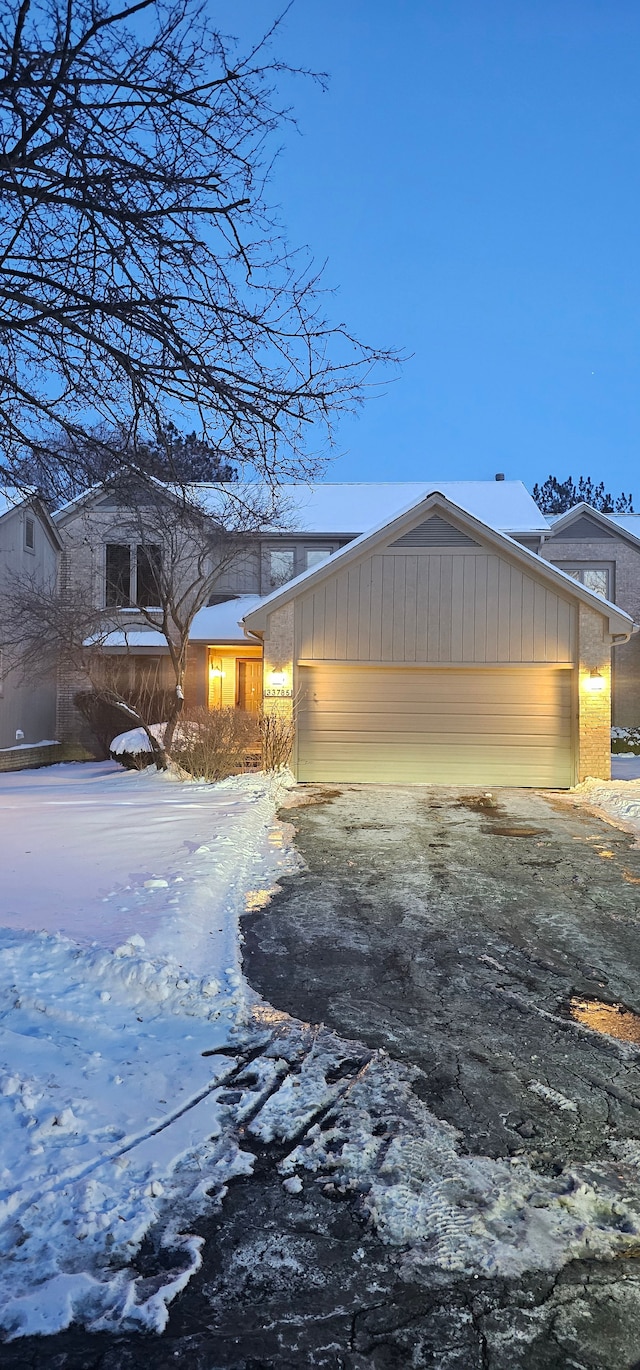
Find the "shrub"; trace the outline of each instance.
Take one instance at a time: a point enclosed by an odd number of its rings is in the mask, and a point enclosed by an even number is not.
[[[611,749],[613,754],[622,753],[634,753],[640,756],[640,727],[629,727],[625,728],[617,727],[612,730],[612,738]]]
[[[262,763],[264,771],[276,771],[288,765],[291,754],[294,736],[294,728],[293,719],[276,713],[270,714],[262,713],[259,718],[259,726],[262,749]]]
[[[77,692],[74,696],[74,704],[88,724],[97,742],[101,759],[109,758],[110,744],[114,737],[136,725],[136,720],[123,709],[113,704],[113,692],[107,690],[91,689]],[[120,692],[123,700],[150,724],[162,722],[167,716],[174,699],[173,692],[165,690],[141,691],[132,690]]]
[[[174,759],[192,776],[210,781],[217,781],[250,768],[250,754],[260,748],[259,722],[254,715],[232,708],[210,710],[205,707],[195,707],[184,711],[181,717],[173,750]]]

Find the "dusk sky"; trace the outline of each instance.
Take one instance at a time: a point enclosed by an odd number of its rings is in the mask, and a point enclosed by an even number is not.
[[[589,474],[615,489],[632,490],[640,509],[638,454],[640,431],[640,189],[640,5],[634,0],[340,0],[298,0],[285,20],[276,51],[292,63],[328,72],[328,92],[302,80],[286,91],[295,104],[300,133],[287,132],[274,186],[292,242],[309,244],[319,262],[327,257],[327,281],[339,288],[332,309],[369,342],[396,346],[411,354],[397,381],[340,428],[341,455],[328,470],[327,479],[491,478],[497,470],[530,484],[549,475]],[[266,0],[216,8],[228,30],[245,39],[265,28],[276,11]]]

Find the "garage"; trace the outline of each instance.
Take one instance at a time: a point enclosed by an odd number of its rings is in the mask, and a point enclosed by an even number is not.
[[[572,670],[551,668],[464,670],[447,669],[342,667],[329,664],[300,667],[299,681],[297,777],[302,781],[517,785],[562,788],[572,785]]]
[[[266,598],[246,617],[245,624],[264,644],[264,708],[287,716],[293,721],[293,772],[299,781],[540,787],[565,789],[588,776],[609,778],[611,648],[628,640],[635,627],[629,616],[509,536],[495,530],[435,491],[382,527],[351,542],[330,559]]]

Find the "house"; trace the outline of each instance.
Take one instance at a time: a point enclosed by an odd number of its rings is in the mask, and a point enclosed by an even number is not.
[[[266,707],[295,711],[294,775],[305,781],[518,785],[566,788],[589,775],[610,776],[610,667],[612,647],[630,641],[633,618],[578,580],[437,491],[343,547],[330,561],[312,568],[268,596],[243,618],[245,627],[263,641]]]
[[[550,527],[540,547],[541,555],[586,586],[629,613],[636,622],[640,621],[640,515],[628,514],[624,515],[604,514],[582,503],[565,514],[549,519]],[[636,727],[640,725],[640,636],[635,635],[624,645],[617,647],[613,657],[612,698],[612,723],[621,727]]]
[[[619,603],[620,572],[608,584],[581,574],[582,550],[565,563],[565,546],[575,553],[579,541],[563,537],[562,519],[551,528],[520,481],[322,484],[283,487],[284,521],[276,526],[267,521],[238,543],[222,565],[214,589],[192,623],[185,691],[187,705],[294,712],[296,716],[294,767],[299,779],[570,786],[586,774],[608,777],[611,657],[630,650],[636,608]],[[160,531],[157,547],[139,539],[117,498],[103,487],[88,492],[56,513],[64,586],[81,585],[110,625],[101,649],[132,687],[151,675],[158,686],[172,684],[165,638],[140,618],[140,606],[152,607],[153,557],[164,556]],[[72,703],[78,681],[67,680],[59,694],[58,729],[66,741],[79,738],[79,720]],[[213,525],[226,487],[198,486],[198,501]],[[618,528],[612,537],[630,548],[636,537]],[[606,516],[598,516],[597,528],[612,527]]]
[[[207,607],[197,614],[191,633],[185,696],[188,705],[232,705],[257,709],[262,706],[261,645],[241,625],[252,598],[262,597],[307,570],[323,564],[364,531],[424,496],[434,486],[424,482],[292,484],[279,488],[282,516],[277,527],[267,523],[224,564]],[[149,546],[143,546],[123,511],[117,495],[99,486],[64,506],[54,517],[63,545],[63,583],[70,588],[75,583],[89,593],[96,608],[103,608],[119,621],[104,645],[108,654],[121,659],[121,681],[131,689],[151,679],[161,688],[173,684],[163,636],[140,624],[136,606],[149,601]],[[518,481],[441,482],[438,487],[454,502],[536,552],[549,527],[523,484]],[[198,505],[214,518],[220,514],[221,500],[245,496],[248,506],[255,502],[255,488],[236,485],[199,485],[194,491]],[[60,692],[59,731],[68,740],[79,740],[83,728],[72,700],[80,681],[67,681]]]
[[[27,765],[44,764],[53,758],[56,738],[56,680],[24,680],[19,668],[8,670],[5,655],[4,670],[0,643],[0,770],[13,769]],[[44,506],[37,498],[24,498],[16,492],[0,493],[0,599],[11,599],[15,580],[32,581],[37,587],[55,583],[61,543],[56,527]]]

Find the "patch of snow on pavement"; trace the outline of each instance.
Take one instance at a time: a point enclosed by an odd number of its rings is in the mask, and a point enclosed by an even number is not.
[[[257,776],[237,777],[220,785],[180,784],[156,773],[125,772],[108,762],[0,776],[0,854],[4,927],[0,932],[0,1110],[3,1149],[0,1165],[0,1323],[10,1335],[56,1331],[75,1319],[94,1329],[122,1324],[162,1330],[168,1303],[199,1265],[199,1239],[185,1235],[179,1221],[219,1195],[231,1175],[249,1170],[252,1163],[223,1124],[215,1092],[237,1067],[228,1047],[242,1038],[250,1001],[240,973],[238,920],[249,895],[270,887],[293,862],[280,826],[274,821],[279,784]],[[131,1264],[146,1234],[157,1229],[157,1242],[170,1250],[159,1274],[145,1280]]]

